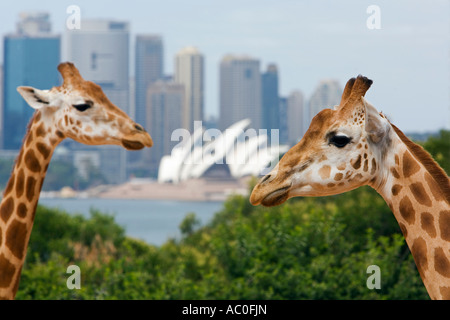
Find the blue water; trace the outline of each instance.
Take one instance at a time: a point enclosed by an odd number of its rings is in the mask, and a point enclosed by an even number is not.
[[[175,201],[151,200],[98,199],[94,198],[80,199],[58,199],[45,198],[40,200],[39,204],[50,207],[58,208],[72,214],[81,214],[89,218],[91,208],[96,209],[104,213],[110,214],[114,216],[117,223],[125,228],[126,234],[131,237],[143,240],[150,244],[157,245],[161,245],[170,238],[180,238],[179,226],[188,212],[194,212],[202,225],[208,223],[212,218],[222,207],[222,202],[197,202]]]

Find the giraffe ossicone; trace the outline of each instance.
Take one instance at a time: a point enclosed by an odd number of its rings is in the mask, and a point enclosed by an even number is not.
[[[124,112],[109,101],[100,86],[90,81],[84,81],[74,64],[66,62],[57,66],[63,78],[63,85],[46,90],[42,90],[29,87],[17,87],[18,91],[32,108],[36,110],[29,124],[27,132],[9,180],[3,194],[3,198],[0,207],[0,299],[14,299],[19,285],[20,275],[25,258],[39,196],[54,149],[64,138],[71,138],[76,141],[89,145],[102,145],[106,144],[119,145],[129,150],[137,150],[154,145],[152,139],[142,126],[136,123]]]
[[[413,256],[425,286],[432,299],[450,299],[450,181],[447,175],[424,149],[411,141],[381,113],[363,97],[373,82],[365,77],[359,76],[349,80],[346,85],[339,105],[332,109],[324,109],[313,118],[309,128],[299,143],[290,149],[281,159],[275,168],[254,187],[249,200],[253,205],[276,206],[293,197],[302,196],[324,196],[342,193],[366,185],[373,187],[385,200],[398,222]]]

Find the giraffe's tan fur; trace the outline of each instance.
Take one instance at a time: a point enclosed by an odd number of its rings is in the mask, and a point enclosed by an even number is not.
[[[71,138],[79,142],[91,145],[110,144],[122,145],[126,148],[135,150],[152,146],[151,136],[141,127],[133,121],[122,111],[108,100],[99,86],[82,79],[78,71],[72,63],[63,63],[58,68],[64,79],[63,85],[47,91],[43,91],[28,87],[19,87],[19,91],[31,106],[37,109],[29,125],[28,130],[3,196],[0,208],[0,298],[7,299],[13,299],[18,289],[20,275],[25,258],[39,196],[54,149],[65,138]],[[74,105],[88,102],[93,106],[82,112],[76,109]]]
[[[450,184],[448,176],[432,159],[430,155],[420,147],[412,142],[397,128],[363,98],[373,81],[359,75],[349,80],[344,90],[340,105],[333,110],[327,109],[320,112],[312,121],[310,127],[300,142],[286,153],[272,172],[261,180],[253,189],[250,200],[253,205],[261,204],[267,206],[278,205],[294,196],[323,196],[337,194],[351,190],[363,185],[369,185],[378,191],[392,210],[414,258],[420,274],[431,298],[436,299],[450,299]],[[330,143],[330,137],[338,133],[351,138],[351,142],[340,148]]]

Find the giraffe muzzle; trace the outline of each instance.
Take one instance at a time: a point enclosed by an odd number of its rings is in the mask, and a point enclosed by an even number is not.
[[[259,184],[254,188],[250,198],[251,205],[258,205],[260,204],[267,207],[274,206],[281,204],[286,201],[289,197],[289,192],[291,185],[280,188],[276,189],[277,190],[267,192],[267,188],[265,188]]]

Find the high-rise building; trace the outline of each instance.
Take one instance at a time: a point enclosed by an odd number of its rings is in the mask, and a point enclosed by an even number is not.
[[[262,73],[261,77],[262,85],[262,128],[268,130],[269,139],[271,135],[270,130],[275,130],[280,128],[279,99],[279,89],[278,70],[276,64],[268,64],[267,71]]]
[[[337,80],[330,79],[326,79],[321,81],[316,88],[311,97],[309,101],[309,109],[308,122],[310,122],[314,116],[318,113],[323,109],[327,108],[331,108],[340,103],[341,96],[342,90]]]
[[[288,125],[287,102],[287,98],[285,97],[280,97],[279,100],[279,143],[282,144],[288,144]]]
[[[233,124],[240,120],[248,118],[251,120],[251,127],[255,129],[260,129],[262,125],[261,98],[261,85],[260,62],[259,60],[246,56],[242,56],[226,55],[222,60],[220,64],[220,129],[224,130]]]
[[[158,35],[139,35],[136,37],[135,50],[135,120],[139,122],[144,128],[148,128],[146,121],[147,117],[146,112],[146,97],[148,86],[153,83],[163,78],[163,44],[162,37]]]
[[[305,116],[304,103],[304,99],[303,95],[300,90],[295,90],[288,95],[287,102],[287,116],[288,138],[288,142],[291,146],[295,144],[301,139],[305,132],[308,124],[306,124],[307,120]]]
[[[175,61],[175,82],[178,83],[183,84],[185,88],[185,99],[183,115],[183,122],[182,126],[192,132],[194,129],[194,121],[203,121],[204,97],[204,59],[202,54],[194,47],[185,47],[176,54]]]
[[[110,100],[114,104],[129,114],[132,113],[129,106],[129,26],[128,22],[97,19],[99,20],[82,20],[80,29],[67,30],[67,59],[73,62],[79,70],[84,79],[92,81],[101,86],[103,91]],[[120,183],[125,181],[127,177],[126,169],[127,155],[125,150],[118,146],[99,146],[100,156],[102,160],[101,172],[107,178],[109,183]],[[76,149],[83,147],[76,145]]]
[[[34,111],[17,92],[17,86],[31,86],[41,89],[49,89],[60,84],[57,67],[60,62],[60,36],[52,34],[48,14],[22,14],[15,33],[4,36],[3,46],[4,50],[3,81],[3,110],[2,119],[3,123],[2,148],[7,149],[20,149],[27,125]]]
[[[126,112],[129,112],[128,100],[129,80],[129,27],[128,22],[104,20],[83,20],[81,23],[81,29],[67,30],[67,50],[68,60],[73,62],[77,67],[84,78],[94,82],[102,87],[105,94],[113,103]]]
[[[148,131],[154,141],[158,141],[151,149],[145,150],[147,159],[146,164],[149,171],[150,175],[156,177],[160,161],[163,156],[171,153],[173,147],[181,141],[172,141],[172,133],[177,129],[182,128],[182,110],[184,109],[185,97],[185,90],[184,85],[160,80],[150,85],[147,90],[147,117]]]
[[[0,149],[3,149],[3,66],[0,66]]]

